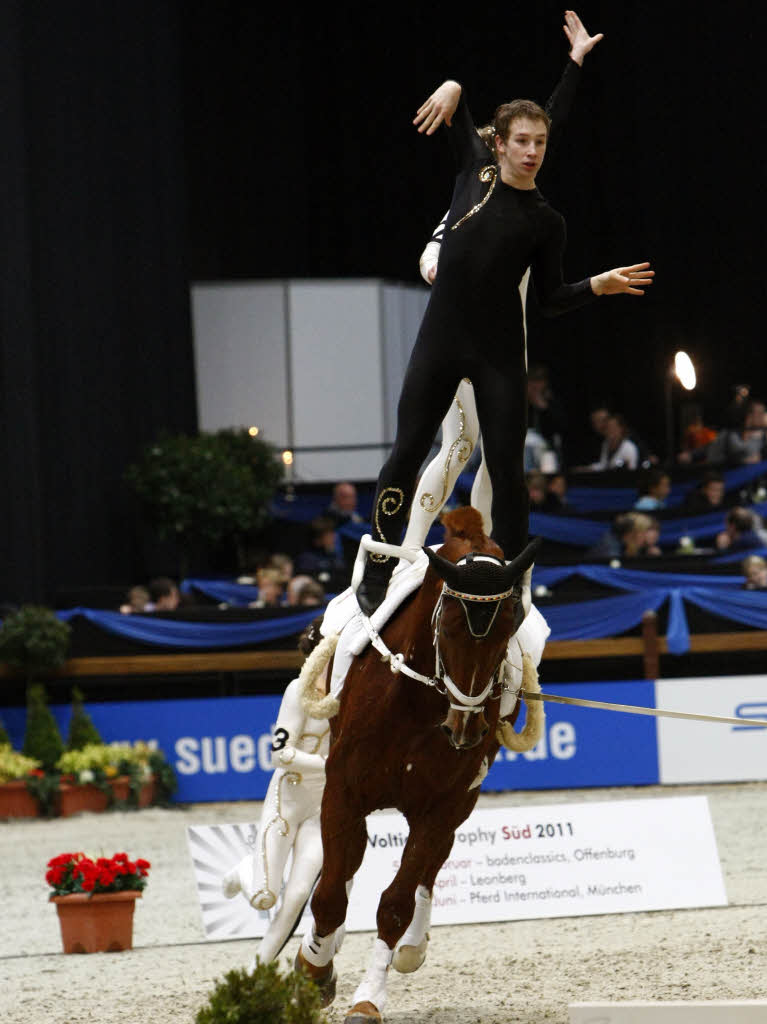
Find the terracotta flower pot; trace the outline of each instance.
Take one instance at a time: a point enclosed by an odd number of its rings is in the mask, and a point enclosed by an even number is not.
[[[23,780],[13,780],[0,785],[0,819],[7,818],[31,818],[40,816],[40,808],[37,800],[28,790]]]
[[[60,783],[60,816],[66,817],[86,811],[97,813],[105,811],[108,805],[108,795],[98,787],[92,784]]]
[[[138,808],[144,808],[150,806],[154,801],[156,797],[156,786],[155,777],[153,776],[141,785],[138,797]]]
[[[118,776],[110,781],[110,785],[115,800],[124,802],[128,800],[130,796],[130,776]]]
[[[119,951],[132,949],[133,918],[136,899],[143,895],[138,890],[125,892],[93,894],[79,893],[61,896],[51,896],[50,901],[56,904],[61,931],[64,953],[86,953]]]

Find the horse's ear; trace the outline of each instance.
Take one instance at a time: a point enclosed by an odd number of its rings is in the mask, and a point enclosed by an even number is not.
[[[532,564],[540,547],[542,542],[541,538],[535,538],[515,559],[507,564],[504,568],[504,581],[506,586],[510,588]]]
[[[452,588],[459,590],[463,588],[460,585],[461,576],[459,568],[452,562],[438,555],[427,547],[421,548],[427,556],[432,567],[438,576]]]

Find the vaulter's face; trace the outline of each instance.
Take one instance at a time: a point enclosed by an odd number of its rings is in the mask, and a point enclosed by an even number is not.
[[[518,118],[511,122],[507,139],[503,140],[496,135],[496,142],[501,168],[506,170],[513,177],[525,182],[532,183],[543,161],[547,142],[547,130],[544,122],[525,118]]]

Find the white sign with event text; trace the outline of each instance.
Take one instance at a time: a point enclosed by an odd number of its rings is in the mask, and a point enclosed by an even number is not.
[[[726,905],[727,899],[706,796],[477,809],[457,832],[453,848],[435,883],[432,923],[436,925],[586,915]],[[264,935],[270,916],[254,912],[241,896],[229,901],[220,896],[219,878],[256,842],[255,826],[192,826],[188,831],[207,939]],[[396,873],[407,838],[407,826],[401,814],[388,812],[368,817],[368,847],[350,899],[346,928],[351,931],[374,930],[378,899]]]

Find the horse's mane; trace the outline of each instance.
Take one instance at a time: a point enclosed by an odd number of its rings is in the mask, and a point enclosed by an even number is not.
[[[470,550],[503,558],[503,553],[499,546],[484,533],[481,513],[470,505],[443,513],[441,520],[446,530],[446,540],[439,552],[441,556],[455,562]]]

